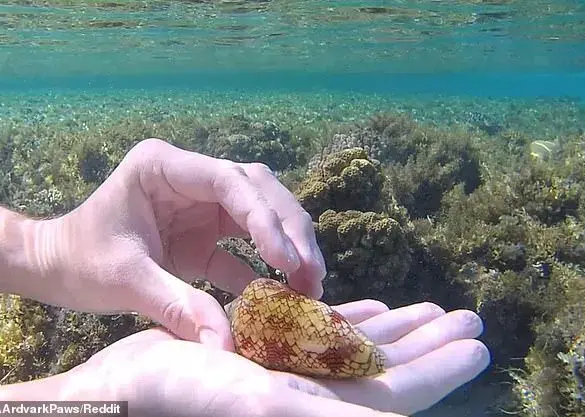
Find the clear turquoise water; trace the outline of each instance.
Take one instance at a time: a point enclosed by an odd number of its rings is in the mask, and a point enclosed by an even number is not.
[[[346,90],[381,93],[412,93],[525,96],[585,96],[585,2],[577,0],[407,1],[159,1],[11,1],[0,4],[0,89],[57,88],[175,88],[225,90]]]
[[[486,115],[500,123],[522,128],[538,138],[554,137],[559,132],[582,132],[585,128],[585,15],[585,0],[488,0],[302,1],[121,1],[12,0],[0,2],[0,123],[55,123],[71,117],[75,126],[95,125],[97,120],[106,123],[124,111],[154,119],[188,107],[212,114],[215,110],[193,100],[187,92],[205,92],[198,98],[226,96],[233,112],[252,101],[243,92],[263,93],[274,106],[293,107],[301,120],[342,117],[350,119],[355,109],[349,99],[352,92],[392,96],[391,106],[415,113],[417,118],[456,123],[472,112]],[[438,407],[418,415],[423,416],[479,416],[493,398],[485,391],[473,391],[469,401],[464,388]],[[365,113],[382,106],[383,100],[360,105]],[[340,96],[321,95],[317,103],[308,98],[313,93],[338,92]],[[535,100],[546,96],[571,99],[560,103]],[[504,97],[533,99],[519,105],[504,101]],[[447,107],[441,99],[446,95],[454,98]],[[11,107],[24,106],[17,116],[11,112]],[[134,97],[141,97],[141,102],[133,108]],[[37,91],[43,99],[31,99]],[[274,92],[293,95],[269,96]],[[255,101],[251,104],[259,109],[263,106]],[[427,101],[416,102],[418,95]]]

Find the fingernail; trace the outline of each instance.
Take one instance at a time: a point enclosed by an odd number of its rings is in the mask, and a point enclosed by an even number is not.
[[[221,347],[221,342],[219,337],[217,333],[210,329],[206,328],[202,328],[199,333],[199,339],[201,344],[209,346],[215,348]]]
[[[287,263],[290,268],[291,272],[296,271],[300,266],[300,260],[297,253],[296,249],[289,239],[285,237],[284,242],[287,260]]]

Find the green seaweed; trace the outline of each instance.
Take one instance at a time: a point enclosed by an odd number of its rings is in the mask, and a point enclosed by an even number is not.
[[[32,380],[45,375],[47,364],[45,360],[45,355],[48,343],[46,328],[50,325],[50,319],[47,313],[47,308],[39,303],[24,299],[18,296],[8,295],[2,295],[0,307],[0,380],[2,384]]]
[[[463,131],[447,131],[417,124],[406,114],[380,113],[373,116],[367,124],[358,125],[345,132],[336,134],[317,157],[310,161],[313,167],[328,155],[352,147],[362,147],[370,157],[381,162],[384,167],[384,174],[388,177],[389,191],[393,198],[408,210],[410,217],[417,218],[435,214],[440,209],[441,199],[444,193],[450,190],[457,184],[462,183],[466,193],[470,193],[476,189],[481,182],[479,151],[467,133]]]

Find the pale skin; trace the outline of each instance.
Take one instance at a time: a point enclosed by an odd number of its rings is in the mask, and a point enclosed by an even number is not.
[[[316,299],[323,293],[322,283],[326,270],[309,217],[291,194],[263,164],[237,164],[180,149],[158,139],[148,139],[134,147],[105,182],[78,209],[52,220],[33,220],[1,208],[0,217],[0,290],[75,310],[93,312],[137,312],[152,318],[164,327],[140,332],[114,343],[71,371],[43,379],[0,387],[0,400],[128,400],[132,416],[273,416],[406,416],[432,406],[454,389],[472,379],[488,366],[490,358],[487,348],[476,339],[483,331],[481,319],[470,310],[446,311],[431,303],[422,303],[392,310],[374,299],[334,306],[381,347],[388,357],[386,373],[370,380],[329,381],[270,371],[234,353],[228,320],[221,306],[208,294],[193,288],[184,280],[203,275],[221,288],[238,294],[257,275],[249,268],[216,245],[218,238],[252,236],[264,260],[287,273],[291,287]]]

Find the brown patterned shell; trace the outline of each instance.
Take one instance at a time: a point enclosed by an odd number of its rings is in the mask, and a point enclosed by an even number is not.
[[[233,301],[226,309],[230,318],[236,351],[243,356],[269,369],[291,372],[313,377],[342,378],[352,378],[378,375],[384,371],[384,358],[382,352],[361,332],[353,326],[340,314],[325,303],[309,298],[293,290],[289,286],[272,279],[261,278],[254,281],[247,286],[240,297]]]

